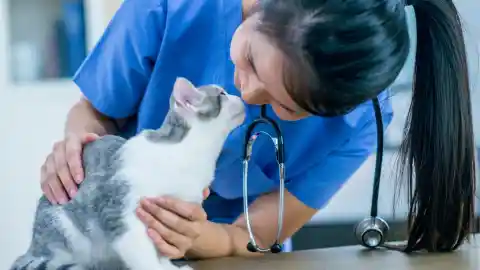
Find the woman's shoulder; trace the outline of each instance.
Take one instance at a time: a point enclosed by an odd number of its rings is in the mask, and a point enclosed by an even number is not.
[[[211,23],[222,25],[228,24],[228,20],[241,20],[242,12],[242,0],[198,0],[194,1],[190,0],[142,0],[145,1],[158,1],[163,6],[164,10],[167,15],[166,20],[173,22],[171,23],[182,21],[203,22],[201,26],[205,26]],[[216,20],[221,18],[221,21]],[[170,26],[177,26],[174,24]]]
[[[230,44],[230,40],[226,40],[235,30],[241,22],[242,17],[241,0],[198,0],[194,1],[188,0],[164,0],[164,10],[165,16],[164,21],[165,29],[163,35],[163,42],[176,43],[176,46],[187,47],[198,51],[198,46],[206,45],[214,47],[220,43],[224,46]]]
[[[160,85],[165,85],[168,89],[175,78],[180,75],[186,77],[196,85],[209,84],[219,84],[226,88],[230,87],[229,81],[233,81],[233,67],[230,60],[229,53],[230,43],[236,28],[240,25],[242,17],[241,0],[164,0],[164,10],[165,16],[161,44],[156,58],[153,76],[159,77]]]
[[[159,35],[167,35],[179,37],[187,33],[199,36],[203,36],[213,33],[221,34],[225,35],[225,31],[218,32],[218,27],[232,27],[236,29],[242,19],[242,0],[140,0],[125,0],[122,5],[130,11],[122,13],[123,18],[126,14],[133,18],[147,20],[155,23],[165,30]],[[207,30],[217,30],[217,32]]]

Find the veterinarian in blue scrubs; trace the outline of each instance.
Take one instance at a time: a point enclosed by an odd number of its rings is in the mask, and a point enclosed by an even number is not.
[[[172,258],[190,257],[199,259],[227,256],[256,256],[246,250],[248,235],[242,211],[242,180],[241,153],[246,125],[259,115],[259,107],[251,104],[270,104],[268,114],[279,123],[285,138],[287,175],[284,223],[282,239],[287,239],[310,220],[315,213],[322,208],[372,153],[376,145],[375,119],[370,99],[379,96],[385,128],[391,122],[392,112],[385,89],[394,81],[403,66],[409,50],[409,43],[404,7],[400,1],[302,1],[286,0],[264,1],[261,6],[249,0],[125,0],[96,46],[76,74],[74,80],[84,96],[69,112],[64,140],[57,143],[42,169],[42,189],[52,202],[63,203],[76,194],[76,183],[82,182],[83,174],[80,162],[80,153],[83,144],[105,134],[119,133],[128,138],[144,129],[154,129],[160,126],[168,109],[169,99],[174,81],[179,76],[186,77],[196,85],[218,83],[230,93],[242,96],[248,109],[246,123],[229,136],[218,163],[216,177],[210,188],[210,194],[203,205],[194,205],[169,198],[151,198],[141,203],[138,214],[148,227],[149,234],[160,252]],[[278,175],[273,149],[267,139],[256,144],[251,164],[249,193],[251,200],[250,215],[260,246],[266,247],[274,241],[277,229]],[[430,108],[432,102],[418,99],[421,105]]]

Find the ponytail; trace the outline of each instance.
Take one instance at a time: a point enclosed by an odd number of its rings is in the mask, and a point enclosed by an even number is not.
[[[474,142],[468,72],[464,40],[461,23],[458,12],[451,0],[418,0],[413,4],[417,22],[417,46],[412,101],[405,129],[405,138],[400,149],[402,167],[401,174],[406,168],[410,193],[409,226],[409,234],[405,252],[424,250],[434,252],[455,250],[467,239],[473,225],[474,213],[475,165]]]

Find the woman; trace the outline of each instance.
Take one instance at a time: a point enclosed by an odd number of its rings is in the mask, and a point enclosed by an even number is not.
[[[83,176],[79,155],[83,144],[105,134],[119,133],[127,137],[146,128],[157,128],[162,122],[168,107],[168,100],[175,77],[184,76],[198,85],[214,83],[222,85],[229,93],[241,95],[248,104],[271,104],[269,114],[279,122],[286,141],[287,175],[283,240],[289,237],[311,219],[370,155],[376,144],[375,120],[370,100],[378,96],[381,101],[385,126],[391,121],[392,114],[385,89],[394,81],[405,63],[410,48],[404,4],[396,0],[356,0],[348,1],[326,0],[286,0],[264,1],[257,5],[251,0],[206,0],[200,1],[174,0],[125,0],[99,42],[73,79],[85,96],[69,112],[65,130],[65,139],[56,144],[42,169],[42,190],[53,203],[63,203],[73,196]],[[418,43],[412,106],[401,153],[410,178],[416,177],[410,212],[410,234],[406,251],[425,249],[431,251],[454,250],[466,238],[473,216],[474,148],[467,67],[462,30],[456,9],[450,0],[419,0],[415,4],[418,28]],[[169,198],[150,198],[141,202],[138,212],[159,252],[172,258],[205,258],[256,255],[246,250],[248,235],[241,205],[241,151],[245,126],[230,134],[218,163],[218,171],[211,187],[212,193],[202,205],[194,205]],[[275,241],[278,195],[276,165],[269,143],[258,142],[251,172],[251,220],[260,246],[265,247]],[[248,105],[247,125],[259,112],[257,106]]]

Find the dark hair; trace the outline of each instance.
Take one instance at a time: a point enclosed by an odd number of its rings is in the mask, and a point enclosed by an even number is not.
[[[417,0],[414,6],[417,23],[417,50],[412,101],[405,129],[405,137],[400,149],[402,163],[400,174],[406,169],[411,192],[409,216],[409,236],[405,252],[418,250],[437,251],[448,251],[456,249],[467,237],[471,229],[474,212],[475,167],[473,130],[466,53],[461,24],[457,10],[451,0]],[[278,0],[270,1],[262,1],[258,31],[266,35],[286,56],[284,77],[287,90],[296,103],[307,111],[315,115],[332,116],[346,113],[359,105],[376,97],[393,83],[405,64],[410,48],[407,20],[404,3],[398,0]]]

